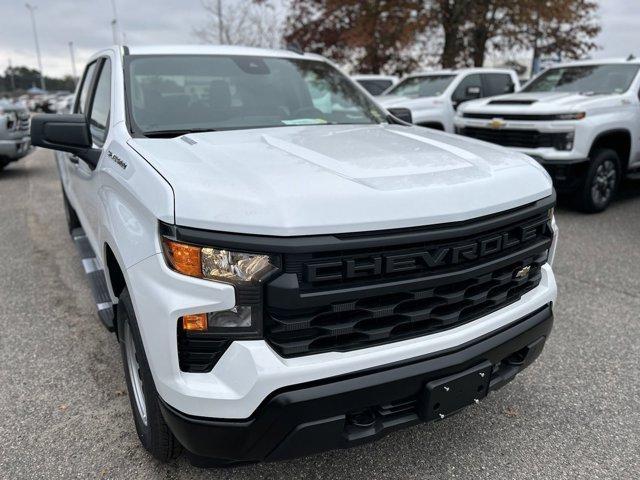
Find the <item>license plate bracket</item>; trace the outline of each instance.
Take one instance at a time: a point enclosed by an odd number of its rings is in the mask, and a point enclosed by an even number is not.
[[[423,419],[432,420],[442,419],[467,406],[478,402],[488,394],[492,365],[488,360],[462,372],[426,383],[424,388],[421,412]]]

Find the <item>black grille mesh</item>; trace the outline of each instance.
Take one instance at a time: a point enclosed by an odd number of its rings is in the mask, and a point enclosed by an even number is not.
[[[485,315],[520,299],[522,295],[536,287],[540,283],[542,265],[546,262],[546,252],[535,257],[525,258],[494,271],[460,282],[445,284],[430,288],[362,298],[347,302],[336,303],[310,311],[287,311],[269,310],[269,321],[266,326],[269,342],[284,356],[294,356],[331,351],[349,350],[432,333],[455,327]],[[531,266],[528,275],[516,279],[515,273],[526,266]]]
[[[504,129],[496,129],[469,127],[465,127],[460,130],[460,134],[470,137],[489,142],[503,146],[526,148],[537,148],[552,147],[566,135],[563,133],[542,133],[536,130]]]

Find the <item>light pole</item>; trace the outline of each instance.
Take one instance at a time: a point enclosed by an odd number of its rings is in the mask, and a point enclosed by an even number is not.
[[[9,67],[8,72],[9,70],[11,85],[12,93],[15,93],[15,82],[14,73],[11,61],[11,59],[9,59],[9,63],[8,65]]]
[[[41,89],[46,91],[46,87],[42,66],[40,50],[36,27],[34,11],[35,11],[37,7],[33,6],[26,2],[25,6],[29,10],[30,14],[33,31],[36,49],[37,59],[39,68]]]
[[[119,35],[118,28],[118,21],[116,5],[115,0],[112,0],[111,3],[112,3],[113,13],[113,19],[111,22],[112,29],[113,39],[114,44],[119,45],[120,45]]]
[[[74,86],[77,84],[77,78],[78,80],[76,69],[73,41],[69,41],[71,42],[68,42],[70,55],[72,71]]]

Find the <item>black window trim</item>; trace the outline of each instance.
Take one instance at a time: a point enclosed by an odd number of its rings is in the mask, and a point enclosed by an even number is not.
[[[78,107],[81,100],[83,88],[87,79],[87,73],[90,67],[98,63],[101,58],[97,58],[87,64],[84,70],[81,83],[76,96],[74,103],[73,110],[73,114],[78,113]],[[93,85],[93,81],[95,77],[96,68],[94,69],[89,87],[88,95],[90,95]],[[82,112],[86,117],[86,109]]]
[[[112,65],[111,59],[107,56],[103,56],[96,59],[99,63],[96,67],[90,88],[90,94],[87,111],[85,115],[88,123],[90,123],[94,100],[97,86],[105,64],[108,60]],[[112,76],[109,79],[110,83],[109,113],[107,117],[104,138],[106,139],[110,130],[110,126],[113,95],[112,87],[113,81]],[[104,142],[99,148],[104,148]],[[113,68],[111,68],[111,76],[113,73]],[[93,137],[92,142],[93,144]]]

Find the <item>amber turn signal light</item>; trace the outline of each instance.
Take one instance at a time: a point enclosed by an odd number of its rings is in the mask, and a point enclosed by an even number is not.
[[[201,313],[200,314],[184,315],[182,318],[182,324],[183,330],[188,331],[207,331],[208,325],[207,318],[207,314]]]
[[[163,238],[163,243],[166,257],[177,272],[187,275],[197,277],[202,277],[201,256],[201,248],[191,245],[173,241]]]

